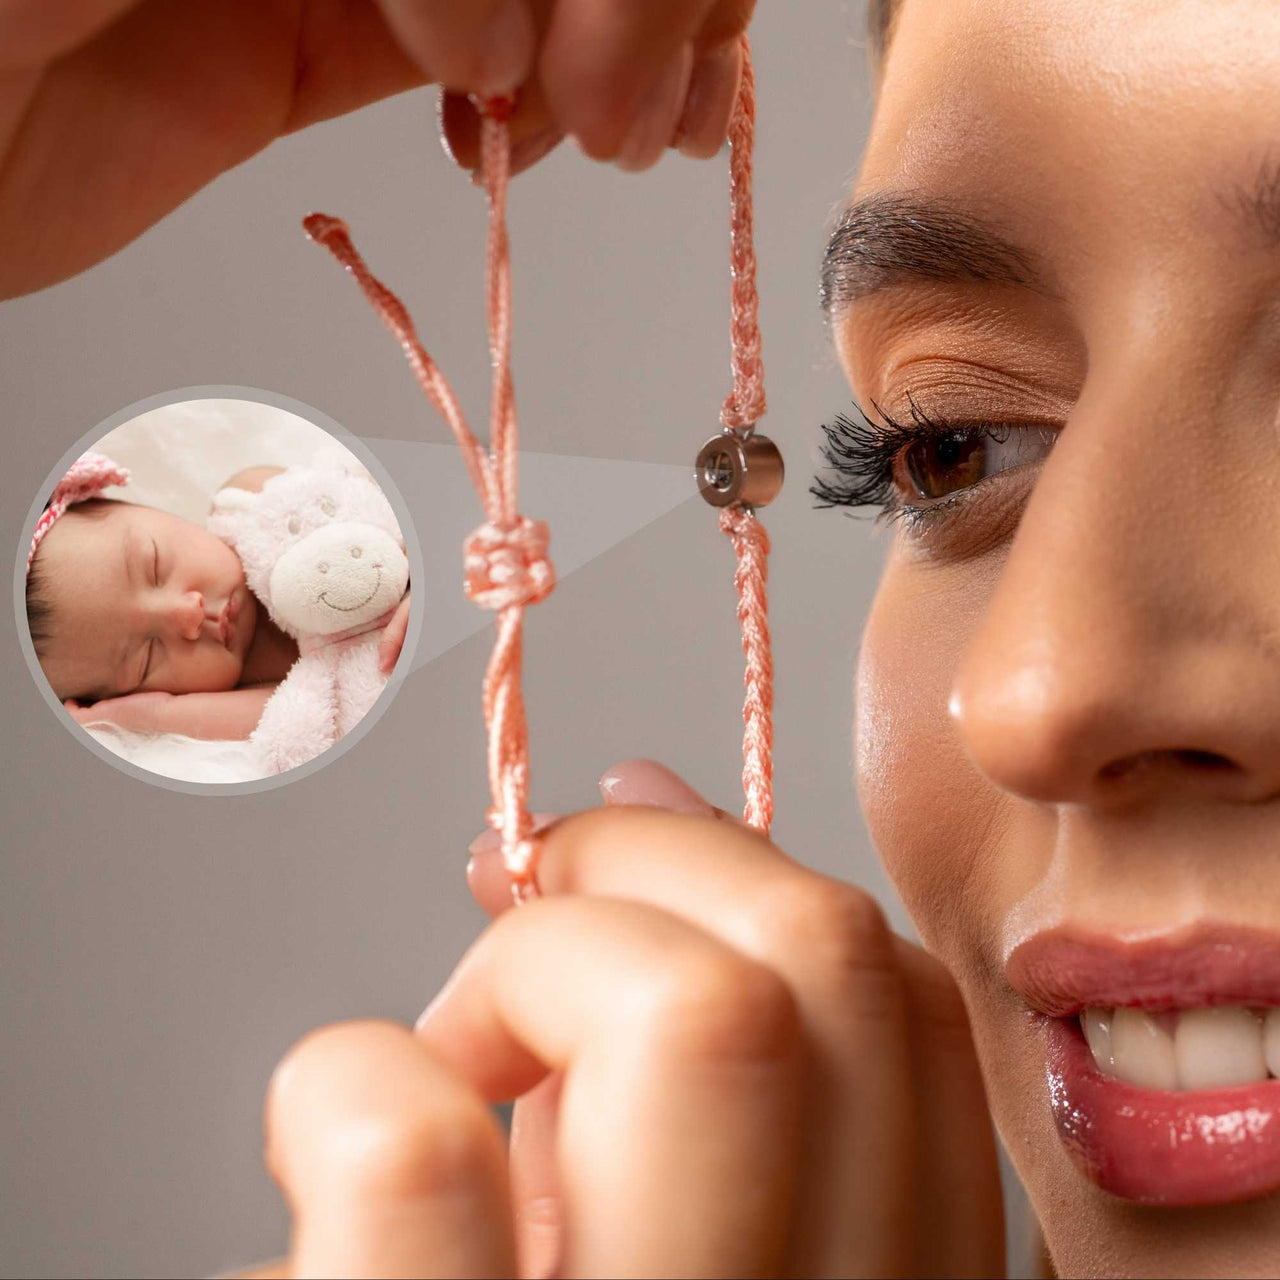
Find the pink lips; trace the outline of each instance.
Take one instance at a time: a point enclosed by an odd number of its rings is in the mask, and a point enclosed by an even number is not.
[[[235,625],[240,612],[240,601],[238,595],[233,591],[224,605],[219,617],[219,633],[222,644],[230,650],[235,633]]]
[[[1139,1088],[1099,1072],[1075,1017],[1085,1006],[1134,1006],[1153,1011],[1223,1004],[1280,1005],[1280,939],[1260,931],[1214,926],[1191,929],[1177,939],[1163,938],[1130,945],[1065,929],[1038,935],[1016,948],[1007,962],[1008,979],[1037,1013],[1035,1025],[1044,1038],[1050,1103],[1058,1133],[1077,1168],[1106,1192],[1143,1203],[1188,1206],[1243,1200],[1280,1190],[1280,1079],[1221,1089],[1168,1091]]]

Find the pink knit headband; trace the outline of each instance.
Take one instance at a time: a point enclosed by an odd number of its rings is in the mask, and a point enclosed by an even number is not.
[[[35,527],[27,560],[28,572],[39,545],[52,526],[71,505],[97,497],[106,486],[128,484],[130,472],[100,453],[86,452],[75,461],[55,487],[51,496]]]

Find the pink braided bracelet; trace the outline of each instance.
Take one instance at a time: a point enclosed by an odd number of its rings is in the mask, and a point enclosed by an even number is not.
[[[449,425],[460,446],[487,518],[464,543],[464,593],[477,604],[496,611],[497,636],[482,688],[492,803],[485,818],[501,834],[503,855],[517,903],[538,895],[536,839],[529,810],[528,736],[520,679],[524,607],[545,598],[556,585],[546,523],[517,514],[517,423],[511,372],[511,280],[506,208],[510,169],[509,119],[515,100],[492,97],[481,104],[481,171],[489,207],[486,276],[489,341],[493,369],[489,449],[475,439],[450,384],[421,343],[403,302],[370,273],[342,220],[315,212],[303,221],[309,237],[329,249],[356,280],[380,318],[398,340],[421,389]],[[720,527],[733,542],[737,559],[735,583],[745,659],[744,750],[745,821],[767,835],[772,817],[772,665],[766,599],[768,536],[753,511],[776,496],[783,478],[782,460],[774,444],[753,430],[765,410],[753,239],[751,191],[755,98],[749,40],[742,36],[743,76],[731,126],[732,388],[721,411],[722,433],[706,443],[698,455],[695,477],[705,499],[721,509]]]

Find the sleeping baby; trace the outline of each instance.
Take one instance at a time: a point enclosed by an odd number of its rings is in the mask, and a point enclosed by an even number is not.
[[[298,657],[297,643],[274,625],[246,584],[244,568],[234,550],[206,528],[162,510],[100,496],[106,486],[127,484],[128,473],[100,454],[88,453],[79,458],[59,484],[36,527],[28,560],[26,603],[29,630],[42,670],[58,697],[81,724],[106,721],[137,732],[176,733],[205,739],[245,739],[252,733],[270,696]],[[408,597],[406,593],[384,633],[379,654],[381,671],[392,670],[407,630]],[[236,474],[226,484],[256,493],[281,467],[256,467]]]

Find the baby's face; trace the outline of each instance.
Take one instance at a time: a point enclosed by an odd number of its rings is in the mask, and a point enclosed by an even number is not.
[[[41,664],[59,698],[98,699],[147,689],[179,693],[228,690],[237,686],[255,630],[257,606],[236,553],[207,530],[164,511],[118,502],[105,516],[90,518],[71,510],[50,529],[39,549],[42,576],[53,605],[54,634]]]

